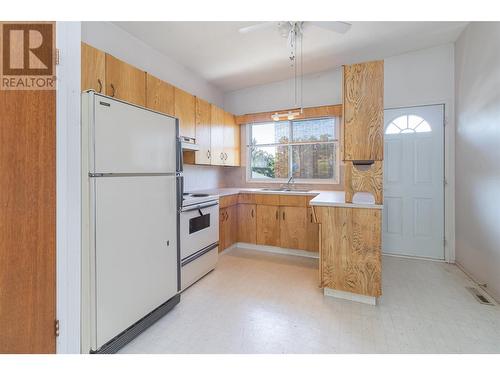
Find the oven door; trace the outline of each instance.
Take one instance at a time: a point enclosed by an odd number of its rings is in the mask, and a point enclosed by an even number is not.
[[[180,228],[181,260],[186,258],[198,251],[217,242],[219,238],[219,203],[215,201],[184,207],[181,212],[180,219]]]

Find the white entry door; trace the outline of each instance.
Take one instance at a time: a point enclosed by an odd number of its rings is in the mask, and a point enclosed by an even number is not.
[[[384,202],[383,225],[383,253],[439,259],[444,259],[444,105],[439,105],[426,106],[385,110],[384,163]]]

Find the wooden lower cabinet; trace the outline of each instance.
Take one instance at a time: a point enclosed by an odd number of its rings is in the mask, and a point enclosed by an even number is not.
[[[320,270],[321,286],[337,290],[377,297],[381,295],[381,228],[382,210],[365,208],[325,207],[313,207],[318,222],[321,226]]]
[[[280,246],[280,224],[279,207],[271,205],[256,205],[256,243],[260,245],[276,246]]]
[[[307,210],[307,216],[306,220],[307,220],[306,232],[307,238],[306,237],[307,243],[305,250],[315,252],[319,252],[319,224],[316,223],[313,216],[313,212],[310,206]]]
[[[221,208],[219,212],[219,252],[224,250],[231,246],[238,241],[238,206],[234,205],[229,207]]]
[[[256,242],[256,225],[257,221],[256,214],[256,204],[240,204],[236,207],[238,207],[238,242],[252,243],[255,244]]]
[[[286,248],[303,250],[307,249],[307,207],[280,207],[280,241],[281,247]]]

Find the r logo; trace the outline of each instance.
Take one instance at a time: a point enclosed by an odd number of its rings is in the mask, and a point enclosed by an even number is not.
[[[13,23],[2,22],[1,25],[1,83],[1,89],[22,89],[27,90],[54,89],[55,57],[55,42],[54,34],[55,26],[53,22]]]

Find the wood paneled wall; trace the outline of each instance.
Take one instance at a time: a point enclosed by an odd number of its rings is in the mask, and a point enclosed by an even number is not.
[[[56,210],[56,106],[55,91],[0,91],[0,182],[0,353],[54,353],[56,349],[54,329],[56,309],[56,264],[55,260],[56,226],[55,216]]]

